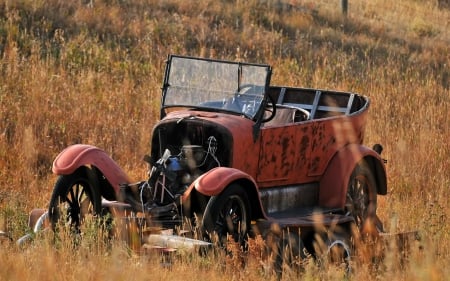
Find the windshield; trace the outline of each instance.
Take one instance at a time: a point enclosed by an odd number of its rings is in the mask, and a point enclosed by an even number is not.
[[[173,107],[185,107],[226,111],[230,111],[236,113],[241,114],[253,119],[261,106],[270,77],[270,66],[253,64],[241,63],[175,56],[170,56],[166,70],[164,82],[162,108]]]

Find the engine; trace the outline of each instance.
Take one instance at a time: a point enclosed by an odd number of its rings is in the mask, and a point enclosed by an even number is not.
[[[215,154],[217,150],[217,140],[212,136],[208,138],[206,148],[199,145],[183,145],[180,150],[179,154],[173,156],[169,149],[165,150],[161,158],[156,161],[152,161],[148,156],[145,160],[152,166],[149,172],[149,179],[135,184],[125,185],[121,187],[125,202],[130,204],[135,212],[143,212],[150,215],[153,219],[160,220],[170,219],[174,220],[179,214],[180,197],[194,180],[203,173],[211,169],[221,165]]]

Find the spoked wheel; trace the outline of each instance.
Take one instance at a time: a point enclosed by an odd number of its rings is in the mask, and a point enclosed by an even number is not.
[[[229,236],[235,242],[239,243],[241,247],[246,247],[245,243],[250,226],[250,212],[249,201],[246,193],[240,185],[232,184],[225,189],[222,193],[217,196],[213,196],[209,201],[205,209],[202,224],[204,234],[214,242],[217,242],[221,247],[225,247]]]
[[[49,207],[49,217],[53,230],[56,230],[58,226],[67,226],[73,234],[81,234],[80,228],[85,219],[89,216],[95,216],[101,214],[101,200],[98,189],[98,183],[93,171],[86,167],[81,167],[73,173],[69,175],[61,175],[56,182],[50,202]]]
[[[376,227],[372,230],[382,231],[382,225],[376,216],[377,200],[377,196],[376,183],[372,172],[365,161],[361,161],[355,168],[349,180],[346,202],[346,207],[348,214],[354,217],[356,225],[360,231],[368,227]]]

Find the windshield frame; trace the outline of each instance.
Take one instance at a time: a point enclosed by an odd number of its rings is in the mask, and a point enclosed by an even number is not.
[[[161,120],[171,108],[185,108],[205,111],[224,112],[243,116],[256,121],[262,116],[261,111],[266,106],[266,102],[272,70],[270,66],[266,64],[261,64],[229,61],[174,55],[169,55],[166,65],[162,89],[161,108]]]

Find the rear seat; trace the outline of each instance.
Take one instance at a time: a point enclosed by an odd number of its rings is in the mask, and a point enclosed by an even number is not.
[[[276,107],[276,112],[274,118],[264,124],[265,128],[267,126],[277,126],[291,124],[297,122],[304,121],[308,119],[308,117],[306,113],[298,108],[282,105],[277,104]],[[267,113],[265,114],[269,114],[271,113]]]

